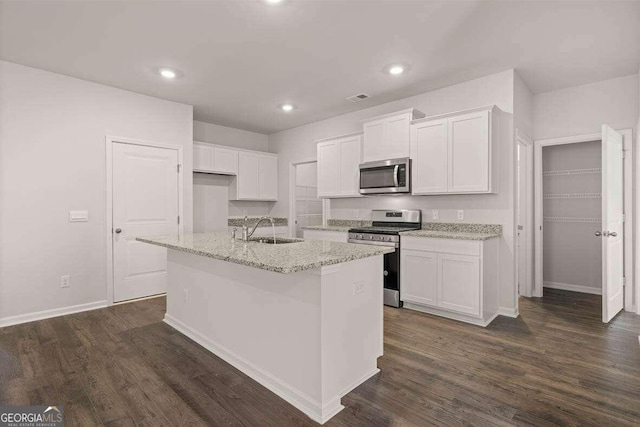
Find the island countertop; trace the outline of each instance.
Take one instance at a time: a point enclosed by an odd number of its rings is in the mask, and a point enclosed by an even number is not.
[[[361,259],[393,252],[394,248],[312,240],[292,239],[286,239],[295,242],[282,244],[269,244],[252,241],[246,242],[239,240],[232,241],[228,233],[195,233],[182,235],[164,236],[136,237],[138,241],[215,259],[280,273],[288,274]]]

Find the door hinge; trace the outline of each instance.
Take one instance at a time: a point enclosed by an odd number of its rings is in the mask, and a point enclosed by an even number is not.
[[[622,282],[624,288],[626,285],[626,277],[623,277],[623,281]]]
[[[180,216],[178,216],[177,219],[177,223],[180,224]]]
[[[622,215],[623,223],[626,222],[626,215],[624,214]]]
[[[178,164],[177,167],[177,173],[180,173],[181,168],[181,164]]]

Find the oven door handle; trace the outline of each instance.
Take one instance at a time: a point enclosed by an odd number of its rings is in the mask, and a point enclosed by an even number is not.
[[[394,187],[396,187],[397,188],[399,184],[399,165],[395,165],[394,168]]]
[[[398,248],[400,244],[393,242],[369,241],[366,241],[354,239],[348,239],[348,243],[360,244],[367,245],[379,246],[390,247]]]

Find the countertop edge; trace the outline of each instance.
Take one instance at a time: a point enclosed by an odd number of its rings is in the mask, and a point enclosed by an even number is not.
[[[291,268],[275,267],[267,264],[257,263],[245,260],[241,260],[229,257],[219,256],[210,252],[202,252],[167,243],[162,243],[142,237],[137,237],[136,240],[141,242],[195,255],[232,263],[244,266],[282,274],[289,274],[321,268],[327,266],[345,263],[381,255],[391,252],[391,248],[375,248],[380,250],[380,254],[356,254],[351,256],[345,260],[331,260],[316,262],[312,264]]]
[[[412,231],[399,233],[405,237],[425,238],[440,239],[457,240],[480,241],[484,241],[496,238],[499,238],[503,235],[494,233],[463,233],[447,232],[433,231],[422,230],[418,231]]]

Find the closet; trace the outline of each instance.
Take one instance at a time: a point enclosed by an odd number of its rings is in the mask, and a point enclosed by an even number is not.
[[[602,229],[602,178],[601,171],[602,159],[601,140],[586,142],[542,147],[543,231],[543,283],[544,287],[596,294],[602,294],[602,239],[594,234]]]

